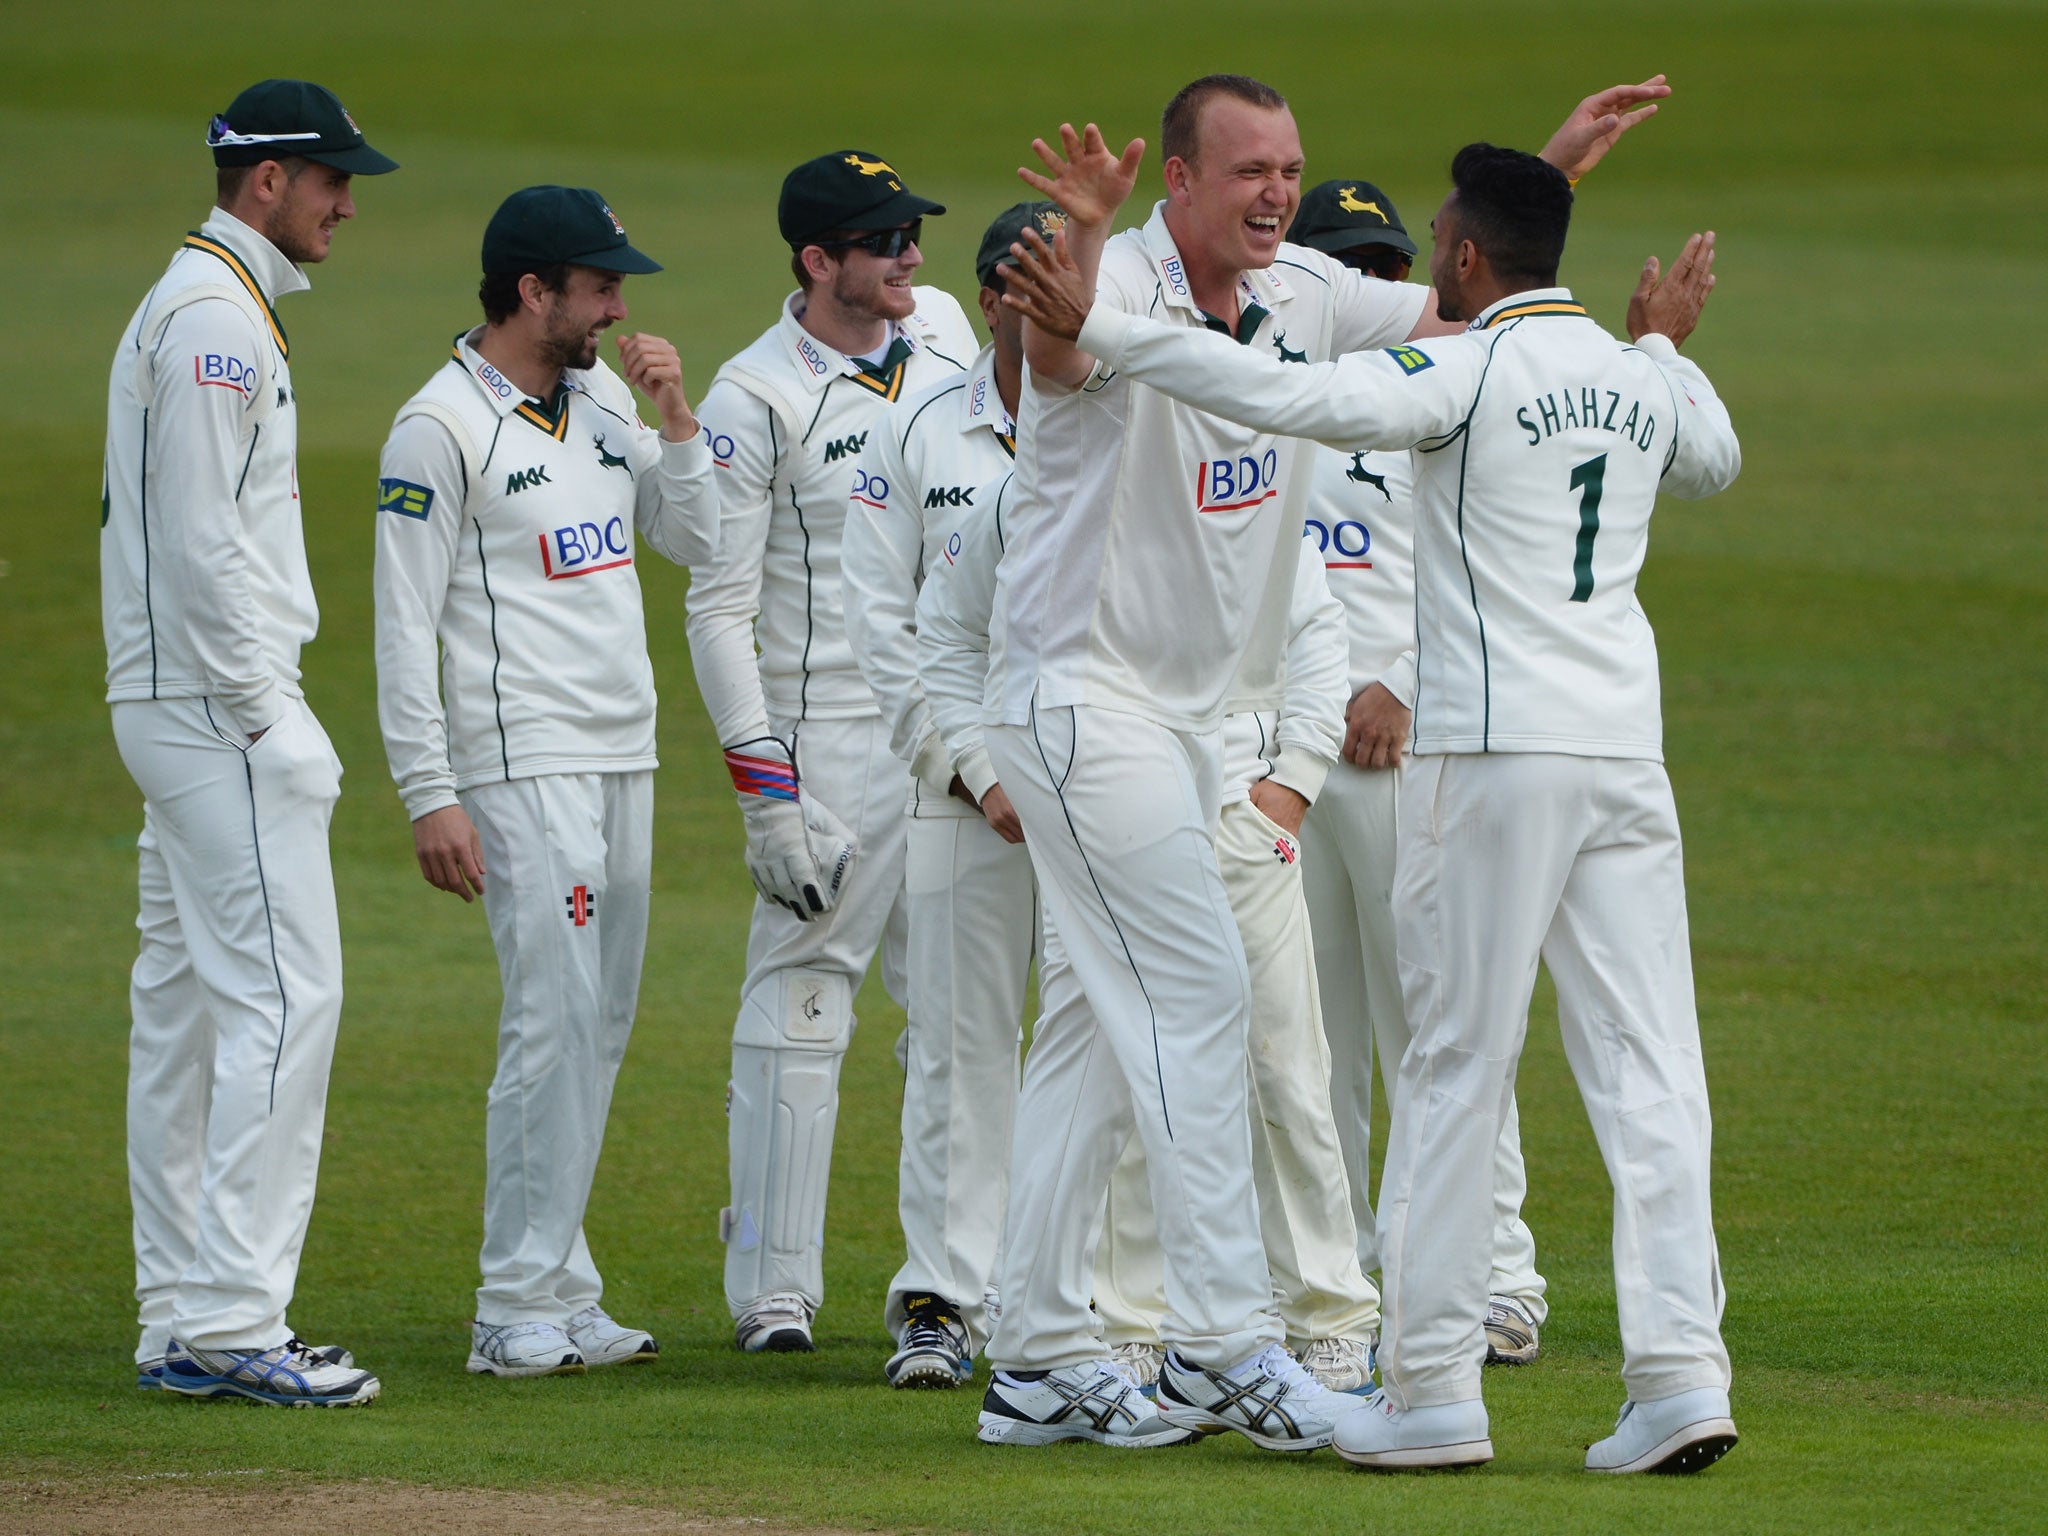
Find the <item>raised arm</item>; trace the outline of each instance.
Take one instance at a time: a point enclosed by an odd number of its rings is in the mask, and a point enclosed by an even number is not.
[[[1678,424],[1671,453],[1661,488],[1687,500],[1713,494],[1734,481],[1741,467],[1740,449],[1728,413],[1705,374],[1676,350],[1694,329],[1713,286],[1714,233],[1694,234],[1661,282],[1657,258],[1650,257],[1628,307],[1628,330],[1643,352],[1659,364],[1671,389]]]
[[[1041,137],[1031,145],[1050,175],[1018,167],[1018,175],[1041,195],[1055,201],[1066,214],[1069,249],[1088,290],[1092,294],[1113,215],[1131,193],[1146,144],[1142,139],[1132,139],[1119,156],[1110,152],[1097,125],[1091,122],[1078,134],[1070,123],[1060,125],[1062,152],[1055,152]],[[1066,338],[1027,328],[1023,342],[1034,385],[1076,389],[1089,377],[1094,361]]]
[[[708,437],[699,426],[685,394],[678,355],[667,340],[644,332],[618,338],[625,383],[647,395],[661,416],[659,433],[640,427],[628,393],[624,412],[637,428],[631,452],[636,492],[635,521],[642,538],[671,561],[685,565],[704,564],[716,551],[719,528],[719,504]]]

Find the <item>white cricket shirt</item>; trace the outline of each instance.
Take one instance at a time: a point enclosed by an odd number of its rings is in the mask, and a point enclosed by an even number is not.
[[[1098,304],[1080,342],[1105,363],[1155,386],[1167,381],[1196,404],[1333,444],[1416,447],[1417,685],[1413,750],[1421,754],[1519,750],[1661,760],[1661,710],[1654,634],[1634,591],[1659,486],[1687,499],[1712,494],[1736,478],[1741,455],[1728,415],[1702,372],[1659,336],[1630,347],[1605,333],[1561,287],[1521,293],[1488,308],[1465,333],[1293,370],[1198,331],[1155,323]]]
[[[1109,367],[1099,365],[1080,389],[1056,392],[1027,386],[1021,408],[1017,506],[996,599],[988,706],[991,720],[1024,723],[1034,697],[1050,705],[1086,704],[1138,714],[1175,730],[1211,730],[1228,711],[1277,707],[1296,557],[1292,544],[1308,502],[1308,476],[1296,470],[1303,445],[1288,436],[1251,429],[1183,404]],[[1421,316],[1426,289],[1361,277],[1321,253],[1284,243],[1272,267],[1240,276],[1242,353],[1303,364],[1404,339]],[[1160,204],[1148,225],[1109,240],[1098,277],[1097,308],[1147,316],[1177,330],[1208,335]]]
[[[1222,730],[1224,805],[1247,798],[1253,784],[1268,778],[1314,802],[1338,757],[1344,737],[1349,655],[1344,610],[1330,590],[1318,552],[1306,538],[1299,548],[1285,656],[1284,702],[1277,710],[1240,712],[1227,717]]]
[[[938,382],[890,407],[870,436],[858,484],[848,503],[842,558],[847,633],[854,654],[889,727],[892,748],[912,769],[910,809],[913,815],[977,817],[976,808],[948,792],[958,767],[940,732],[918,678],[915,605],[927,573],[951,558],[947,547],[964,512],[989,502],[1013,471],[1014,424],[996,388],[993,345],[983,348],[966,373]]]
[[[984,744],[983,718],[989,666],[989,632],[997,571],[1004,549],[1007,515],[1013,503],[1016,480],[1014,472],[958,512],[944,536],[941,553],[928,570],[915,607],[915,641],[920,684],[955,770],[978,802],[998,780]]]
[[[309,286],[302,272],[257,232],[218,208],[184,243],[128,323],[110,369],[101,540],[102,603],[109,701],[203,697],[219,701],[229,717],[220,723],[252,736],[281,717],[287,698],[301,697],[299,652],[317,631],[318,613],[305,557],[296,469],[296,409],[286,333],[273,308],[278,297]]]
[[[1413,472],[1410,452],[1364,449],[1345,451],[1318,446],[1314,451],[1313,488],[1303,536],[1320,555],[1330,589],[1345,610],[1349,642],[1349,689],[1352,696],[1378,681],[1406,706],[1413,704],[1415,618]]]
[[[841,585],[841,542],[849,496],[859,491],[869,434],[889,405],[962,371],[978,349],[959,303],[939,289],[918,287],[915,313],[895,327],[889,367],[869,370],[813,338],[800,324],[802,294],[790,294],[775,325],[721,368],[699,408],[717,468],[722,512],[717,556],[692,567],[687,629],[697,680],[721,744],[727,745],[770,734],[770,717],[785,724],[806,718],[855,718],[875,714],[878,706],[847,641]]]
[[[456,339],[449,360],[399,412],[380,461],[374,568],[379,715],[392,775],[413,819],[456,802],[455,791],[486,783],[558,773],[623,772],[655,768],[655,700],[635,558],[634,531],[674,562],[702,561],[716,548],[718,499],[706,433],[672,444],[639,422],[630,388],[601,361],[589,370],[568,370],[551,401],[529,400],[474,349],[482,328]]]

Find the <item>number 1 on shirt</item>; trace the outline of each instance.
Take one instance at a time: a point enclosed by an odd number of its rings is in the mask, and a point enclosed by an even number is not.
[[[1569,601],[1587,602],[1593,590],[1592,555],[1599,524],[1598,513],[1602,493],[1606,455],[1602,454],[1575,467],[1569,480],[1571,488],[1580,490],[1580,529],[1577,539],[1574,565],[1575,585]]]

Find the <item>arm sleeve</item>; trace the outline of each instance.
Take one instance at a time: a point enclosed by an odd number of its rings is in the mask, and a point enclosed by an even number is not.
[[[1344,713],[1348,700],[1349,652],[1346,616],[1341,602],[1331,593],[1320,555],[1311,541],[1302,539],[1290,619],[1290,636],[1285,655],[1285,688],[1276,734],[1278,749],[1269,778],[1313,802],[1338,757],[1344,733]]]
[[[1661,488],[1683,499],[1695,499],[1719,492],[1734,481],[1741,467],[1740,449],[1729,414],[1702,370],[1680,355],[1668,338],[1652,333],[1639,339],[1638,348],[1658,364],[1667,379],[1678,414],[1672,458],[1666,467]]]
[[[1354,352],[1323,364],[1286,363],[1211,331],[1170,326],[1096,305],[1082,330],[1080,344],[1107,367],[1203,410],[1257,430],[1318,440],[1335,447],[1405,449],[1452,432],[1469,409],[1485,345],[1462,336],[1431,344],[1427,351],[1406,344],[1387,351]]]
[[[948,534],[943,555],[927,575],[916,609],[917,664],[922,687],[953,767],[977,802],[997,780],[983,741],[982,715],[989,656],[989,627],[1002,544],[1001,513],[1013,480],[1004,480],[991,507],[973,510],[958,528]]]
[[[153,397],[149,421],[154,523],[159,532],[153,551],[180,600],[180,611],[209,694],[223,703],[236,725],[247,737],[267,728],[283,714],[284,701],[264,652],[244,554],[245,531],[236,501],[261,429],[250,386],[207,375],[201,360],[216,357],[241,363],[243,381],[254,378],[254,361],[267,346],[239,307],[225,300],[203,298],[174,312],[152,357]]]
[[[915,446],[903,442],[904,416],[897,407],[888,412],[871,433],[869,450],[863,455],[866,478],[849,498],[841,557],[846,629],[852,653],[888,725],[892,750],[936,796],[947,792],[952,774],[951,763],[918,679],[915,615],[924,539],[918,492],[906,459]]]
[[[1412,648],[1401,653],[1375,681],[1384,687],[1406,708],[1413,710],[1417,685],[1416,652]]]
[[[467,474],[459,448],[445,426],[423,415],[400,419],[389,436],[380,459],[380,477],[403,480],[430,493],[422,516],[390,509],[376,512],[373,581],[379,722],[391,772],[409,816],[414,820],[457,802],[447,744],[446,717],[439,684],[438,629],[454,565],[466,501]]]
[[[1333,292],[1332,355],[1390,347],[1408,339],[1423,316],[1430,290],[1424,285],[1406,282],[1390,282],[1361,274],[1331,259],[1326,265]]]
[[[719,502],[707,432],[700,426],[695,436],[680,443],[671,442],[640,421],[631,387],[600,360],[591,371],[592,396],[626,420],[627,456],[635,483],[635,525],[641,537],[658,552],[676,564],[695,565],[708,561],[715,552],[719,529]]]
[[[686,631],[696,678],[721,747],[763,736],[769,729],[753,630],[758,611],[772,504],[774,475],[783,445],[771,406],[736,385],[720,381],[708,392],[699,413],[705,439],[731,451],[714,457],[719,515],[714,554],[692,568],[686,603]]]

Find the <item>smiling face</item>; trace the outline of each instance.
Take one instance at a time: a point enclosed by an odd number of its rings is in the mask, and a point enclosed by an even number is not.
[[[317,264],[328,256],[334,228],[343,220],[354,217],[356,210],[350,192],[351,174],[319,163],[298,160],[295,175],[280,164],[267,162],[257,167],[257,177],[269,177],[265,184],[277,194],[262,222],[261,232],[287,259],[300,264]]]
[[[562,292],[543,290],[542,329],[539,349],[546,364],[567,369],[588,369],[595,364],[601,333],[616,322],[624,320],[628,312],[622,298],[622,275],[585,266],[570,266]]]
[[[843,309],[884,321],[907,319],[917,306],[912,291],[913,275],[925,258],[915,243],[910,243],[895,257],[879,257],[855,245],[828,252],[834,264],[829,289],[833,301]]]
[[[1220,95],[1205,103],[1199,120],[1196,152],[1191,159],[1171,158],[1164,168],[1170,195],[1182,212],[1181,224],[1204,264],[1227,272],[1269,267],[1299,204],[1304,157],[1296,124],[1290,110],[1264,108],[1231,96]]]

